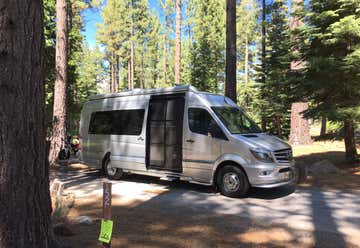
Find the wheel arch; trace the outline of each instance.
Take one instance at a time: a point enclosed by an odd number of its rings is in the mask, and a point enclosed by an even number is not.
[[[249,183],[249,179],[245,169],[244,168],[242,164],[245,162],[243,160],[243,162],[232,160],[234,159],[226,159],[224,160],[223,160],[217,164],[216,168],[213,173],[212,179],[213,183],[213,185],[217,187],[217,178],[218,174],[223,167],[227,165],[231,165],[236,167],[242,170],[246,177]]]
[[[110,159],[111,154],[110,151],[106,151],[108,152],[105,152],[102,158],[101,163],[101,169],[103,169],[104,171],[105,167],[104,169],[105,163],[106,162],[109,157]]]

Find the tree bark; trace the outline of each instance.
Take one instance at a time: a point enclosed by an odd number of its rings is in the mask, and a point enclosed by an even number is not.
[[[357,159],[357,154],[355,138],[354,123],[350,120],[345,120],[344,123],[344,134],[345,150],[346,160],[353,162],[354,161]]]
[[[327,118],[324,116],[322,116],[321,121],[321,125],[320,136],[324,136],[326,134]]]
[[[131,41],[131,54],[130,63],[131,71],[130,69],[131,74],[130,83],[130,88],[131,90],[134,89],[134,43],[135,42]]]
[[[280,117],[277,113],[274,117],[274,124],[277,134],[277,136],[281,138],[282,137],[282,133],[281,122]]]
[[[131,89],[132,88],[131,83],[131,63],[129,58],[128,61],[128,89]]]
[[[49,167],[47,158],[45,136],[46,132],[45,119],[44,57],[43,10],[42,0],[10,0],[0,2],[0,247],[32,248],[57,247],[50,222],[51,208],[48,173]]]
[[[289,142],[292,144],[298,144],[302,145],[311,143],[310,129],[309,127],[308,120],[304,118],[302,112],[303,112],[308,109],[308,103],[304,102],[300,102],[296,103],[293,103],[291,109],[291,124]]]
[[[175,56],[175,84],[181,84],[181,0],[176,0],[176,37]]]
[[[266,18],[266,1],[264,0],[262,0],[262,19],[261,28],[262,26],[261,33],[261,43],[262,47],[261,60],[261,65],[262,71],[261,80],[264,85],[266,80],[265,75],[266,66],[265,62],[266,56]]]
[[[246,34],[245,43],[245,54],[244,71],[244,81],[247,85],[248,81],[248,60],[249,56],[248,41],[248,37]]]
[[[119,82],[119,55],[115,55],[115,77],[114,92],[118,92]]]
[[[265,117],[263,115],[261,118],[261,129],[264,131],[266,131],[267,122]]]
[[[236,103],[237,102],[236,85],[236,0],[226,0],[226,76],[225,95],[231,99]]]
[[[114,73],[113,69],[115,68],[113,68],[112,55],[109,64],[110,62],[110,93],[113,93],[113,89],[114,79],[113,75]]]
[[[131,0],[131,33],[130,50],[130,85],[129,89],[131,90],[134,89],[134,55],[134,33],[134,2],[135,1]]]
[[[164,59],[163,63],[164,71],[163,70],[164,83],[167,84],[167,55],[168,39],[168,17],[166,13],[165,20],[165,26],[164,43],[164,52],[163,50],[164,55]],[[166,9],[166,6],[165,7]]]
[[[56,0],[56,20],[57,18],[56,27],[56,76],[54,88],[53,124],[51,140],[51,144],[49,154],[49,159],[50,165],[54,165],[55,163],[62,145],[63,140],[66,136],[66,102],[67,72],[67,37],[68,33],[67,26],[67,0]]]

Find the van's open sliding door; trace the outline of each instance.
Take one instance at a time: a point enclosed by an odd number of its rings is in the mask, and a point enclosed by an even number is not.
[[[176,172],[182,172],[182,149],[183,121],[185,98],[185,94],[173,94],[169,95],[152,96],[150,99],[149,110],[147,125],[146,154],[146,163],[148,168],[155,169],[166,170]]]

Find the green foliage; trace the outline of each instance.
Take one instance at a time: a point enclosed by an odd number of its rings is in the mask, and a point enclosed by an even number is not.
[[[224,54],[225,46],[225,2],[221,0],[216,0],[202,1],[198,0],[194,2],[195,8],[194,15],[193,42],[191,50],[191,84],[201,90],[211,92],[216,92],[218,88],[218,81],[224,81],[225,53]]]
[[[82,104],[86,99],[89,94],[95,94],[96,90],[83,90],[86,89],[93,89],[93,84],[97,82],[88,77],[84,76],[84,68],[83,64],[84,54],[87,54],[86,46],[83,52],[83,45],[84,39],[81,31],[84,25],[81,12],[90,6],[95,7],[99,5],[98,1],[76,0],[72,0],[68,2],[68,71],[67,104],[67,119],[68,131],[77,128]],[[45,60],[46,76],[45,80],[46,98],[46,121],[48,126],[51,127],[52,117],[54,83],[55,79],[55,55],[56,29],[55,16],[56,18],[55,0],[44,0],[44,23],[45,45]],[[97,62],[102,62],[96,58]],[[84,62],[86,63],[90,63],[89,61]]]
[[[290,78],[291,50],[289,21],[288,17],[287,0],[274,0],[271,4],[267,6],[267,11],[268,17],[266,25],[267,34],[266,39],[266,46],[265,71],[263,72],[265,75],[265,84],[260,84],[259,101],[261,112],[261,118],[266,121],[266,129],[273,133],[277,133],[277,128],[275,124],[275,118],[280,118],[282,132],[281,136],[286,136],[289,134],[290,120],[290,111],[292,99],[290,93],[289,95],[291,85],[289,84]]]
[[[304,28],[296,30],[295,34],[299,36],[298,42],[299,52],[306,62],[302,72],[304,76],[304,82],[297,85],[298,89],[306,99],[313,102],[307,114],[309,117],[317,117],[323,115],[327,116],[330,120],[339,121],[346,120],[359,121],[360,117],[360,106],[359,108],[360,91],[360,2],[348,0],[333,1],[313,0],[310,4],[308,13],[304,13],[303,17],[307,24]]]

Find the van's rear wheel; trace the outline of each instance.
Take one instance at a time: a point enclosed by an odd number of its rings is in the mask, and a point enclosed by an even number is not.
[[[217,186],[219,187],[221,194],[228,197],[237,198],[246,196],[250,186],[247,178],[244,172],[239,168],[235,166],[229,165],[227,165],[220,169],[220,170],[217,177]]]
[[[110,157],[111,156],[107,157],[104,163],[104,170],[107,177],[111,180],[118,180],[122,178],[124,174],[123,170],[119,168],[112,167],[110,161]]]

